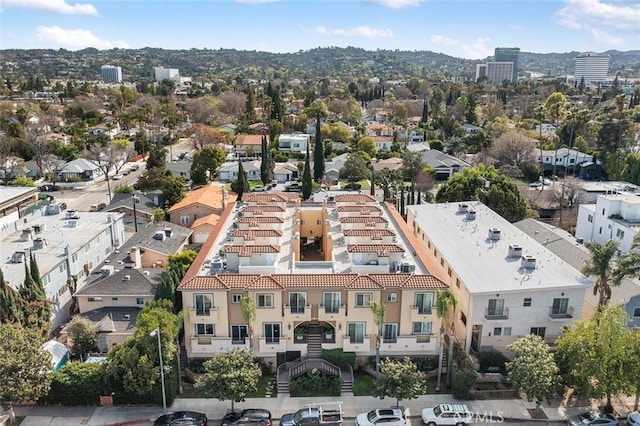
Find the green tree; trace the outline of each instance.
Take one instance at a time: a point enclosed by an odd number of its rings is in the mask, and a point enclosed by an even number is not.
[[[162,222],[165,219],[166,213],[162,208],[156,208],[152,210],[153,216],[153,221],[156,223]]]
[[[271,152],[269,149],[266,135],[263,135],[261,141],[261,161],[260,168],[261,180],[264,186],[269,185],[273,178],[273,174],[274,164],[271,158]]]
[[[304,167],[302,181],[302,194],[303,200],[308,200],[312,193],[312,182],[310,160],[309,147],[307,144],[307,147]]]
[[[251,297],[245,296],[240,299],[240,306],[243,318],[246,322],[248,324],[250,344],[250,348],[254,347],[253,346],[253,323],[256,318],[256,307],[255,303]]]
[[[72,346],[74,351],[79,355],[81,360],[83,361],[88,353],[97,349],[98,337],[98,329],[90,320],[80,317],[75,317],[71,322],[67,328],[73,342]]]
[[[396,406],[398,406],[400,400],[414,399],[425,392],[424,378],[422,373],[418,370],[415,364],[407,357],[402,360],[398,360],[388,359],[381,362],[381,371],[382,375],[375,380],[372,396],[382,399],[389,397],[396,399]]]
[[[453,338],[448,335],[447,330],[453,337],[455,323],[452,319],[455,315],[455,311],[457,304],[457,299],[455,295],[450,289],[437,292],[436,305],[436,317],[442,320],[442,324],[440,332],[442,343],[440,348],[441,352],[439,357],[438,370],[438,390],[440,387],[440,383],[442,372],[443,351],[445,342],[447,345],[448,355],[448,359],[452,359],[453,347]],[[450,377],[449,368],[447,368],[447,382],[449,382]]]
[[[397,170],[392,170],[385,168],[380,171],[376,172],[375,177],[375,182],[383,191],[385,200],[389,199],[391,195],[391,189],[402,183],[402,175],[401,171]]]
[[[159,168],[164,171],[166,166],[166,162],[167,150],[159,144],[154,144],[151,148],[148,155],[146,163],[146,169],[149,170],[155,168]]]
[[[216,398],[222,401],[227,400],[231,400],[231,410],[234,411],[234,402],[239,402],[257,389],[258,382],[262,374],[261,368],[253,359],[253,353],[250,351],[237,349],[227,353],[220,353],[214,354],[212,358],[203,364],[205,372],[203,376],[196,382],[195,387],[203,391],[206,397],[211,398]]]
[[[563,93],[559,92],[553,92],[545,101],[543,107],[548,117],[557,125],[558,121],[564,116],[565,110],[567,104],[567,100]]]
[[[8,284],[5,280],[3,274],[2,269],[0,269],[0,323],[7,324],[14,324],[19,325],[23,323],[24,319],[24,311],[23,302],[19,294],[12,288]]]
[[[622,308],[615,306],[601,306],[591,320],[579,320],[572,327],[565,329],[564,333],[556,342],[557,348],[556,357],[563,378],[568,385],[574,387],[580,394],[593,398],[607,398],[606,409],[612,413],[611,396],[621,393],[630,394],[635,391],[639,375],[637,357],[637,345],[631,344],[638,341],[634,335],[637,331],[629,329],[629,317]]]
[[[380,353],[380,349],[382,333],[382,327],[386,320],[386,306],[382,303],[375,302],[371,302],[369,306],[372,312],[375,324],[377,328],[376,341],[376,377],[379,377]]]
[[[324,176],[325,168],[325,164],[323,142],[321,131],[321,119],[325,118],[328,113],[328,109],[325,103],[320,100],[316,100],[304,111],[308,117],[312,117],[316,119],[316,128],[314,148],[314,172],[313,177],[315,182],[320,183]]]
[[[125,184],[119,184],[121,185],[116,186],[114,190],[114,193],[119,194],[133,194],[135,190],[132,186]]]
[[[244,193],[249,192],[249,185],[246,174],[243,167],[241,160],[239,158],[238,163],[238,176],[236,180],[231,184],[231,189],[238,194],[237,200],[241,201]]]
[[[622,173],[622,178],[624,181],[632,183],[637,185],[640,184],[640,153],[628,153],[625,158]]]
[[[183,199],[185,195],[185,186],[186,182],[184,177],[182,176],[169,175],[164,178],[161,189],[163,193],[165,202],[169,205],[173,205],[177,203]]]
[[[35,281],[31,272],[25,260],[25,278],[19,292],[24,302],[24,325],[29,328],[40,331],[41,335],[45,335],[49,330],[51,317],[51,309],[50,302],[47,297],[43,286],[40,280]]]
[[[159,167],[155,167],[153,168],[148,168],[138,179],[138,184],[141,191],[151,191],[161,189],[163,184],[166,177],[164,169]]]
[[[43,340],[36,331],[8,324],[0,324],[0,377],[0,403],[4,409],[8,411],[10,418],[15,422],[15,416],[13,410],[14,405],[24,402],[37,400],[47,393],[50,385],[51,355],[42,349]]]
[[[536,402],[536,410],[540,410],[540,406],[544,401],[548,402],[556,395],[559,384],[559,371],[549,347],[540,336],[529,334],[519,339],[507,346],[507,350],[513,351],[515,355],[513,361],[506,363],[507,375],[509,381],[517,390],[526,394],[527,400]]]
[[[455,174],[439,187],[436,197],[436,202],[454,202],[478,200],[510,222],[522,220],[527,216],[528,210],[527,203],[523,198],[517,186],[509,177],[499,174],[493,166],[478,165],[474,167],[465,168],[462,173]]]
[[[217,146],[212,146],[208,145],[199,150],[194,154],[191,169],[191,176],[194,184],[206,184],[207,182],[215,177],[217,169],[224,163],[226,156],[224,149]]]
[[[26,187],[35,187],[35,182],[31,179],[27,177],[23,176],[20,176],[13,179],[8,183],[9,186]]]
[[[350,182],[356,182],[370,177],[370,173],[369,162],[365,158],[361,152],[355,152],[349,154],[343,166],[339,171],[339,178],[346,179]]]
[[[357,145],[357,150],[367,153],[371,157],[375,157],[377,149],[375,139],[369,136],[364,136],[358,140]]]
[[[407,151],[403,155],[403,161],[402,166],[403,178],[408,181],[415,182],[416,177],[424,168],[424,163],[421,154],[417,152]]]
[[[624,277],[627,273],[622,267],[618,253],[619,244],[617,240],[610,240],[603,244],[597,241],[589,241],[585,243],[585,247],[589,250],[591,257],[580,271],[585,275],[595,277],[595,284],[593,289],[594,295],[598,295],[598,302],[599,306],[607,305],[611,295],[611,288],[619,285]]]

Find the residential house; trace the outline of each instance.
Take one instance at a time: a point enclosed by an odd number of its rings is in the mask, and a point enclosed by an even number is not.
[[[239,134],[236,136],[235,145],[236,155],[241,156],[248,156],[252,151],[254,155],[260,155],[262,152],[262,136],[258,134]],[[269,147],[269,138],[267,134],[267,144]]]
[[[430,145],[426,142],[417,142],[413,143],[409,143],[406,147],[406,150],[412,152],[421,152],[426,151],[430,149]]]
[[[112,123],[108,126],[104,124],[100,124],[92,127],[85,133],[89,136],[93,136],[106,135],[111,139],[117,135],[121,131],[118,121]]]
[[[268,130],[268,126],[264,123],[259,123],[261,122],[257,123],[256,123],[249,125],[249,130],[255,134],[260,134],[264,133],[268,134],[269,128]]]
[[[228,192],[222,187],[211,183],[198,189],[188,192],[183,200],[175,204],[168,210],[169,218],[171,222],[182,226],[189,227],[198,219],[213,214],[221,214],[227,204],[234,202],[237,196],[234,192]]]
[[[308,145],[311,150],[310,143],[311,135],[299,133],[293,134],[281,134],[278,138],[278,150],[291,152],[306,153]]]
[[[184,158],[184,159],[176,161],[167,162],[165,168],[166,170],[171,172],[173,175],[178,176],[184,177],[187,182],[191,180],[191,168],[193,163],[193,159],[188,158]]]
[[[273,173],[273,177],[277,182],[282,183],[298,179],[299,175],[299,171],[298,167],[294,164],[286,162],[288,163],[275,163]]]
[[[483,129],[481,127],[468,123],[464,123],[463,122],[462,127],[465,133],[465,135],[477,135],[482,134]]]
[[[218,170],[218,180],[221,182],[232,182],[238,178],[238,161],[230,161],[222,164]],[[260,170],[261,160],[256,160],[252,161],[243,161],[243,169],[247,176],[247,180],[251,181],[260,180],[261,178]]]
[[[426,250],[437,271],[455,294],[458,302],[454,314],[455,338],[468,351],[476,352],[489,348],[504,350],[519,337],[528,334],[537,334],[551,345],[566,326],[581,318],[586,293],[593,286],[593,282],[536,241],[480,202],[425,204],[408,206],[407,225]]]
[[[126,242],[120,249],[117,258],[111,259],[110,263],[119,265],[123,265],[124,268],[165,268],[168,264],[169,256],[181,252],[189,242],[192,232],[189,228],[164,221],[157,223],[151,223],[141,228],[130,238]]]
[[[438,291],[448,287],[430,272],[432,265],[425,261],[425,254],[396,210],[365,194],[329,192],[328,201],[303,203],[282,193],[246,193],[241,205],[228,205],[179,287],[187,314],[185,318],[185,344],[189,358],[205,358],[237,348],[252,348],[256,356],[278,365],[278,388],[288,392],[288,369],[293,365],[276,362],[285,358],[287,353],[306,356],[308,360],[295,364],[302,371],[317,368],[339,371],[339,367],[316,366],[322,349],[339,348],[365,358],[375,354],[377,329],[369,304],[373,301],[386,305],[386,322],[382,326],[380,352],[382,356],[433,355],[438,354],[440,321],[435,314],[434,305]],[[251,298],[256,306],[256,319],[250,325],[241,313],[240,300],[245,296]],[[351,386],[350,372],[343,371],[346,385]]]
[[[390,151],[393,143],[393,141],[391,137],[383,136],[373,136],[376,146],[376,150],[379,151]]]
[[[218,214],[213,213],[206,216],[201,217],[195,220],[191,226],[192,234],[192,243],[199,244],[204,244],[215,227],[220,217]]]
[[[551,139],[555,137],[557,131],[557,127],[555,125],[548,123],[542,123],[535,126],[534,130],[536,135],[544,136],[545,137]]]
[[[538,161],[545,171],[565,174],[566,173],[574,173],[574,167],[587,163],[593,162],[594,158],[590,154],[583,153],[576,149],[564,148],[560,148],[556,150],[535,150]]]
[[[160,207],[161,203],[157,202],[147,194],[139,192],[132,194],[114,193],[110,204],[101,210],[104,212],[115,212],[124,214],[123,221],[127,232],[134,232],[137,227],[143,227],[153,221],[154,217],[154,210]],[[134,203],[135,205],[135,216],[134,213]]]
[[[95,162],[82,158],[78,158],[67,163],[60,171],[60,180],[63,182],[70,182],[78,180],[99,182],[105,179],[104,172]]]
[[[372,123],[365,126],[365,136],[375,137],[376,136],[391,138],[393,137],[393,129],[389,125],[381,123]]]
[[[424,164],[434,169],[435,171],[435,176],[436,180],[445,180],[452,176],[455,173],[460,173],[465,168],[471,165],[465,161],[437,150],[431,149],[426,151],[421,151],[422,160]]]
[[[25,216],[13,223],[4,223],[5,231],[0,242],[0,257],[6,261],[1,266],[4,277],[9,286],[16,290],[23,284],[25,277],[25,266],[31,254],[35,256],[46,295],[52,303],[52,329],[56,328],[68,320],[72,291],[83,288],[90,278],[92,273],[111,253],[120,248],[124,241],[125,233],[123,214],[98,212],[97,213],[79,212],[71,210],[65,213]]]
[[[389,157],[391,158],[380,160],[372,160],[373,168],[375,172],[379,172],[384,169],[395,170],[401,170],[403,163],[403,159],[395,157]]]
[[[219,130],[223,132],[228,132],[234,135],[236,134],[237,130],[237,126],[231,123],[227,123],[218,127],[218,131]]]

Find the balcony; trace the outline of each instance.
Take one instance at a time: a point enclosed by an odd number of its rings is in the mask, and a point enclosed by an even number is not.
[[[428,335],[400,335],[396,337],[395,342],[388,341],[385,339],[380,346],[380,353],[390,355],[401,355],[405,353],[428,353],[433,354],[437,353],[438,345],[438,341],[437,336],[426,334]]]
[[[191,348],[191,352],[194,354],[205,354],[212,355],[219,352],[227,352],[233,349],[249,349],[249,339],[245,339],[244,343],[238,343],[230,337],[202,336],[192,336],[190,340]]]
[[[415,309],[419,315],[431,315],[432,313],[432,306],[430,305],[425,305],[427,306],[421,305],[410,305],[411,309]]]
[[[301,306],[296,306],[284,305],[282,315],[285,319],[289,320],[298,321],[310,321],[312,312],[311,305]]]
[[[285,352],[287,348],[287,336],[273,337],[259,336],[259,346],[258,350],[262,353],[270,353],[274,354],[280,352]]]
[[[217,312],[218,308],[214,306],[209,308],[189,308],[189,314],[192,320],[203,319],[213,318],[217,318]]]
[[[557,308],[551,307],[549,311],[549,315],[550,319],[566,319],[573,318],[574,312],[574,308],[571,306],[563,308]]]
[[[369,335],[367,335],[360,339],[352,338],[348,336],[344,336],[343,341],[343,350],[346,352],[364,352],[369,353],[371,350],[371,339]]]
[[[488,320],[501,320],[508,319],[509,315],[509,309],[507,308],[497,309],[493,309],[485,308],[485,318]]]
[[[318,310],[318,321],[329,321],[344,320],[346,317],[346,306],[343,304],[336,307],[336,306],[325,305],[321,304]]]

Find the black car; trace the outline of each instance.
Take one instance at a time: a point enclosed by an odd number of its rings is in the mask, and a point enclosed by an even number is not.
[[[271,426],[271,415],[270,411],[263,409],[246,409],[239,412],[233,412],[226,415],[224,417],[221,424],[222,426],[243,425]]]
[[[348,191],[357,191],[361,189],[362,185],[358,183],[347,183],[349,184],[345,185],[344,189]]]
[[[203,426],[207,425],[207,416],[203,413],[188,411],[176,411],[176,412],[163,415],[157,418],[153,426]]]
[[[39,187],[38,190],[42,192],[54,192],[59,190],[59,187],[55,185],[51,184],[46,184]]]

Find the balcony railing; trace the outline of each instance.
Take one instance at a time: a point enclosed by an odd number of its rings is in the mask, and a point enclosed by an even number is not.
[[[411,305],[412,310],[413,309],[417,309],[418,310],[418,314],[425,315],[430,315],[432,312],[432,306],[430,305],[425,306],[421,305]]]
[[[549,313],[549,317],[553,319],[558,319],[573,318],[574,310],[575,309],[571,306],[564,308],[557,308],[551,307]]]
[[[508,319],[509,315],[509,309],[507,308],[497,309],[493,309],[485,308],[485,317],[488,321],[489,320]]]
[[[336,314],[340,312],[340,308],[344,308],[346,306],[343,304],[332,304],[328,305],[320,304],[319,307],[324,310],[325,313],[330,314]]]

